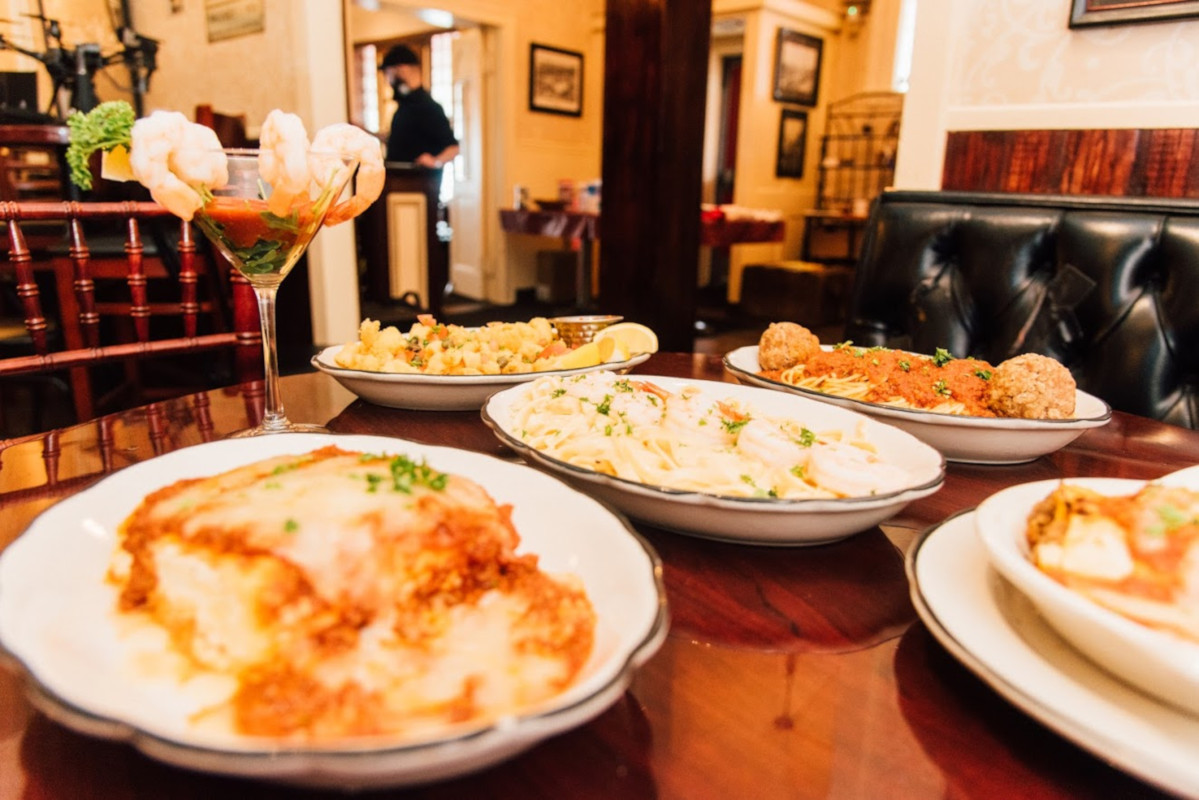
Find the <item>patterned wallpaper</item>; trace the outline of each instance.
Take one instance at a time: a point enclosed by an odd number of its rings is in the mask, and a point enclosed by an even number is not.
[[[1179,21],[1072,30],[1067,28],[1071,0],[965,0],[974,10],[958,18],[956,61],[961,80],[951,82],[948,105],[955,106],[1199,101],[1199,21]]]

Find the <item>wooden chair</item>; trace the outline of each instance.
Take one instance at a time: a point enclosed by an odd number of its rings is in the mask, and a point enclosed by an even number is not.
[[[8,124],[0,126],[0,200],[11,201],[61,200],[72,198],[65,155],[69,140],[69,131],[65,125]]]
[[[230,148],[247,148],[255,145],[246,133],[246,114],[232,115],[214,111],[213,106],[206,104],[196,105],[195,118],[196,123],[212,128],[216,132],[217,136],[223,147]]]
[[[12,272],[29,341],[29,353],[0,359],[0,377],[44,374],[67,369],[76,420],[92,419],[98,409],[88,368],[113,361],[135,366],[152,357],[228,349],[232,354],[231,376],[236,383],[261,378],[261,345],[256,306],[251,286],[209,247],[198,248],[191,225],[182,222],[156,203],[138,202],[102,203],[0,203],[0,223],[7,224],[7,255],[0,263],[0,272]],[[23,231],[25,224],[56,220],[65,226],[67,245],[65,257],[32,252]],[[123,256],[94,256],[89,246],[88,226],[107,225],[107,232],[115,222],[123,231]],[[156,258],[147,258],[142,227],[155,225],[179,232],[177,242],[161,237]],[[56,325],[49,324],[38,277],[47,274],[52,285]],[[97,296],[97,281],[117,278],[122,285],[120,297]],[[179,326],[167,334],[151,323],[154,317],[175,317]],[[151,298],[150,283],[166,284],[171,290],[168,298]],[[120,326],[100,325],[105,315],[126,321],[124,336]],[[179,384],[166,389],[176,395],[203,387]]]

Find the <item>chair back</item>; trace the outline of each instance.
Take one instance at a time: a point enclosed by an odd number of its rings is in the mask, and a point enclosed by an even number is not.
[[[0,262],[0,271],[13,274],[31,353],[0,359],[0,377],[69,370],[76,417],[80,421],[93,417],[96,407],[86,369],[97,364],[228,348],[233,356],[232,374],[238,383],[262,377],[261,344],[256,303],[250,284],[210,247],[198,248],[191,224],[181,221],[156,203],[0,202],[0,221],[7,226],[7,253]],[[27,223],[59,221],[65,229],[65,254],[59,256],[31,249],[23,229]],[[94,251],[88,237],[98,224],[106,232],[121,230],[120,250]],[[97,298],[96,279],[117,277],[124,286],[121,298]],[[156,236],[148,256],[142,226],[155,226],[178,231],[178,238]],[[112,334],[100,322],[103,314],[121,314],[128,323],[124,335]],[[151,323],[151,316],[174,316],[182,323],[165,334]],[[39,274],[54,285],[54,304],[43,303]],[[152,297],[147,287],[152,279],[172,290]],[[47,306],[58,313],[53,337],[47,318]],[[208,298],[198,296],[201,282],[208,288]],[[191,387],[179,386],[175,394],[184,394]],[[215,309],[225,313],[201,314]]]
[[[203,104],[196,106],[195,119],[196,123],[213,129],[224,148],[243,148],[250,147],[254,144],[246,133],[246,114],[227,114],[215,111],[211,105]]]
[[[72,198],[65,155],[69,142],[69,131],[65,125],[35,124],[0,124],[0,201],[64,200]]]

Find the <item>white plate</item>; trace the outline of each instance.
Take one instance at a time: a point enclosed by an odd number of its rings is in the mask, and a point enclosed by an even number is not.
[[[906,433],[853,412],[790,395],[735,384],[654,376],[637,376],[674,393],[693,386],[713,400],[731,398],[753,406],[760,414],[795,419],[812,430],[852,429],[861,424],[867,437],[879,445],[879,454],[890,463],[906,467],[911,473],[911,483],[903,490],[884,494],[840,499],[780,499],[719,496],[650,485],[602,474],[570,464],[528,447],[519,439],[512,422],[524,391],[521,386],[494,394],[483,408],[483,419],[502,441],[526,459],[553,472],[631,515],[667,529],[725,541],[772,545],[808,545],[834,541],[875,526],[899,512],[907,503],[937,491],[944,480],[945,462],[939,453]]]
[[[312,365],[335,379],[347,389],[368,402],[387,407],[415,410],[478,410],[488,396],[497,391],[547,375],[569,375],[601,370],[624,372],[648,359],[650,354],[639,354],[627,360],[571,370],[559,370],[501,375],[436,375],[384,373],[342,368],[333,360],[343,345],[332,345],[313,357]]]
[[[1110,672],[1158,697],[1199,715],[1199,644],[1139,624],[1101,606],[1057,582],[1037,568],[1030,559],[1026,536],[1027,520],[1033,507],[1064,482],[1109,495],[1131,495],[1143,487],[1146,481],[1091,478],[1074,478],[1020,484],[996,493],[979,505],[975,515],[978,534],[994,568],[1027,597],[1061,636]]]
[[[187,768],[311,786],[333,786],[343,789],[404,785],[445,778],[486,767],[598,715],[623,694],[634,670],[655,652],[665,637],[668,619],[660,563],[652,549],[609,509],[554,479],[529,468],[478,454],[382,437],[282,434],[196,445],[127,468],[47,510],[0,557],[0,649],[25,673],[32,701],[52,718],[87,734],[128,741],[148,755]],[[307,452],[333,443],[346,449],[423,456],[437,469],[467,476],[484,486],[498,502],[514,505],[513,521],[522,539],[520,551],[538,553],[542,567],[552,573],[572,572],[582,580],[597,614],[595,649],[575,684],[540,708],[432,740],[385,739],[351,748],[275,746],[231,733],[197,732],[188,722],[196,701],[171,680],[150,678],[133,667],[139,648],[123,637],[115,609],[116,589],[104,579],[115,544],[115,528],[149,491],[183,478],[210,475],[277,454]]]
[[[973,513],[963,513],[930,530],[908,553],[907,568],[914,605],[927,627],[950,652],[1010,702],[1061,735],[1121,769],[1162,789],[1190,796],[1199,795],[1199,719],[1152,699],[1111,676],[1069,646],[1047,625],[1027,599],[989,568],[986,553],[975,533]]]
[[[1088,429],[1106,424],[1111,418],[1111,408],[1100,399],[1081,391],[1076,392],[1076,418],[1065,420],[1017,419],[958,416],[890,406],[850,399],[805,389],[759,376],[758,346],[745,346],[727,353],[724,358],[725,368],[743,383],[788,391],[824,402],[855,410],[900,428],[938,449],[951,461],[984,464],[1009,464],[1026,462],[1064,447]]]

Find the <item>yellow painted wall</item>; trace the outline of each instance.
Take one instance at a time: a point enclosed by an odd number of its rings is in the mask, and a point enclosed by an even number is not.
[[[849,31],[828,3],[791,0],[714,0],[714,19],[741,18],[744,22],[740,118],[734,203],[745,207],[781,210],[786,224],[786,238],[781,244],[744,244],[731,249],[728,299],[736,303],[740,297],[740,274],[744,265],[800,258],[804,213],[816,206],[821,135],[824,131],[827,104],[862,91],[889,90],[900,0],[877,0],[859,28]],[[772,98],[778,29],[789,29],[823,40],[820,82],[815,107],[782,104]],[[785,107],[803,110],[808,113],[805,168],[803,178],[777,178],[775,172],[781,110]],[[710,74],[710,81],[719,80],[719,74]]]

